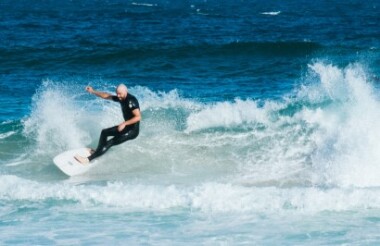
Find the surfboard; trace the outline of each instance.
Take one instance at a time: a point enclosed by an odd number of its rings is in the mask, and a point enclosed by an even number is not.
[[[75,155],[79,155],[85,157],[86,157],[90,155],[89,149],[87,148],[81,148],[77,149],[74,149],[66,151],[54,157],[53,161],[56,166],[64,173],[69,176],[74,176],[86,173],[88,171],[92,168],[97,164],[97,161],[95,160],[87,164],[83,164],[77,161],[74,157]]]

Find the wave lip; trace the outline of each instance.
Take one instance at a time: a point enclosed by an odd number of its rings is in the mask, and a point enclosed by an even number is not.
[[[249,100],[244,101],[237,98],[234,103],[226,102],[220,102],[213,105],[207,106],[200,111],[191,113],[187,119],[187,125],[186,132],[190,133],[191,132],[199,130],[206,129],[221,127],[225,127],[229,128],[234,127],[245,124],[251,124],[259,122],[262,123],[268,123],[268,116],[266,115],[269,109],[259,108],[255,101]]]

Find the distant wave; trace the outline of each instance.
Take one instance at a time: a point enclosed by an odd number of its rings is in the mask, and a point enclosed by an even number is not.
[[[318,43],[307,41],[303,42],[297,41],[285,41],[283,42],[236,42],[224,44],[179,45],[173,46],[160,44],[145,46],[126,47],[113,44],[108,44],[88,43],[85,49],[82,47],[41,47],[37,48],[25,47],[19,47],[11,50],[0,48],[0,61],[6,66],[13,67],[23,65],[29,67],[44,65],[59,66],[59,64],[97,64],[107,62],[127,61],[154,58],[173,58],[178,59],[196,57],[207,57],[234,56],[238,55],[245,56],[281,56],[290,57],[307,55],[324,47]],[[44,59],[39,58],[44,57]]]
[[[273,11],[271,12],[263,12],[260,14],[267,15],[274,15],[272,16],[278,15],[282,12],[280,11]]]
[[[132,5],[139,6],[152,7],[159,6],[157,4],[147,3],[142,3],[134,2],[130,4]]]

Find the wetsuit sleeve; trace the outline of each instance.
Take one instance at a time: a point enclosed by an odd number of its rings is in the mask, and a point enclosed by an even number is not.
[[[138,101],[136,98],[134,98],[130,100],[130,104],[129,106],[131,110],[132,111],[136,109],[140,109]]]
[[[111,99],[112,101],[119,102],[119,98],[116,96],[112,96]]]

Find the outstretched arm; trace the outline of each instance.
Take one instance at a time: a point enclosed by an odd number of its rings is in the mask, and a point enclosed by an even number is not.
[[[101,98],[106,99],[110,99],[108,100],[112,99],[112,95],[106,92],[95,91],[91,86],[87,86],[86,88],[86,92],[87,91],[91,94],[93,94]]]

